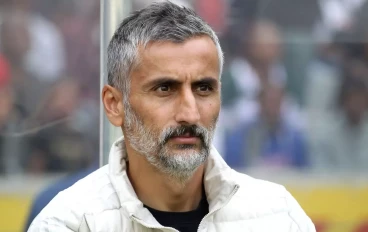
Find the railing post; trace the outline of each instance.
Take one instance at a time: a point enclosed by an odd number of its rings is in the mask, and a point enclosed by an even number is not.
[[[100,91],[107,82],[107,47],[110,40],[114,32],[120,23],[124,19],[131,10],[131,0],[100,0],[100,44]],[[108,160],[108,156],[110,148],[113,142],[117,137],[121,135],[121,129],[112,126],[105,115],[104,112],[102,101],[100,100],[100,144],[99,154],[100,160],[100,166],[107,164]]]

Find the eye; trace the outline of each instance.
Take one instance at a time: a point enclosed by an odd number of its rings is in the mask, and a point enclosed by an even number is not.
[[[157,87],[156,90],[156,91],[163,92],[167,92],[171,90],[169,85],[161,85]]]
[[[213,90],[212,89],[212,87],[210,85],[206,84],[204,85],[200,85],[198,88],[198,90],[204,92]]]
[[[156,95],[161,97],[165,97],[170,95],[173,94],[174,90],[175,90],[173,86],[169,84],[162,84],[158,85],[153,89]]]
[[[200,86],[199,84],[196,90],[200,95],[208,95],[213,91],[213,87],[211,85],[207,84],[201,84]]]

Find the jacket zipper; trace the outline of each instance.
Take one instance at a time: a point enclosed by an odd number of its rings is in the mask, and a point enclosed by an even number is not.
[[[213,214],[219,210],[221,209],[228,204],[228,203],[232,198],[238,190],[239,189],[239,185],[236,185],[228,198],[224,204],[223,204],[219,207],[214,210],[206,215],[205,216],[201,221],[198,228],[197,232],[199,232],[202,224],[205,220],[208,217],[212,214]]]
[[[171,227],[155,226],[150,225],[146,223],[142,220],[138,218],[133,215],[131,215],[130,218],[134,221],[142,225],[147,228],[154,229],[161,229],[170,230],[174,232],[180,232],[175,229]]]

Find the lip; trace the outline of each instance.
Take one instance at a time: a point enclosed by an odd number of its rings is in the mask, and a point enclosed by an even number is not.
[[[196,136],[191,137],[187,136],[177,136],[179,137],[175,137],[171,138],[171,140],[177,143],[184,144],[194,144],[198,142],[199,138],[200,137],[194,137]]]

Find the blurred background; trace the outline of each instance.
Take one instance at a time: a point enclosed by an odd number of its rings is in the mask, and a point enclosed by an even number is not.
[[[222,110],[214,143],[230,166],[249,175],[283,184],[288,188],[315,223],[318,232],[368,232],[368,0],[174,0],[179,4],[192,8],[214,28],[220,39],[225,55],[225,64],[222,80]],[[0,0],[0,232],[12,232],[25,231],[29,222],[54,194],[97,168],[100,148],[100,83],[101,3],[97,0]],[[125,12],[140,9],[153,1],[150,0],[122,0]]]

